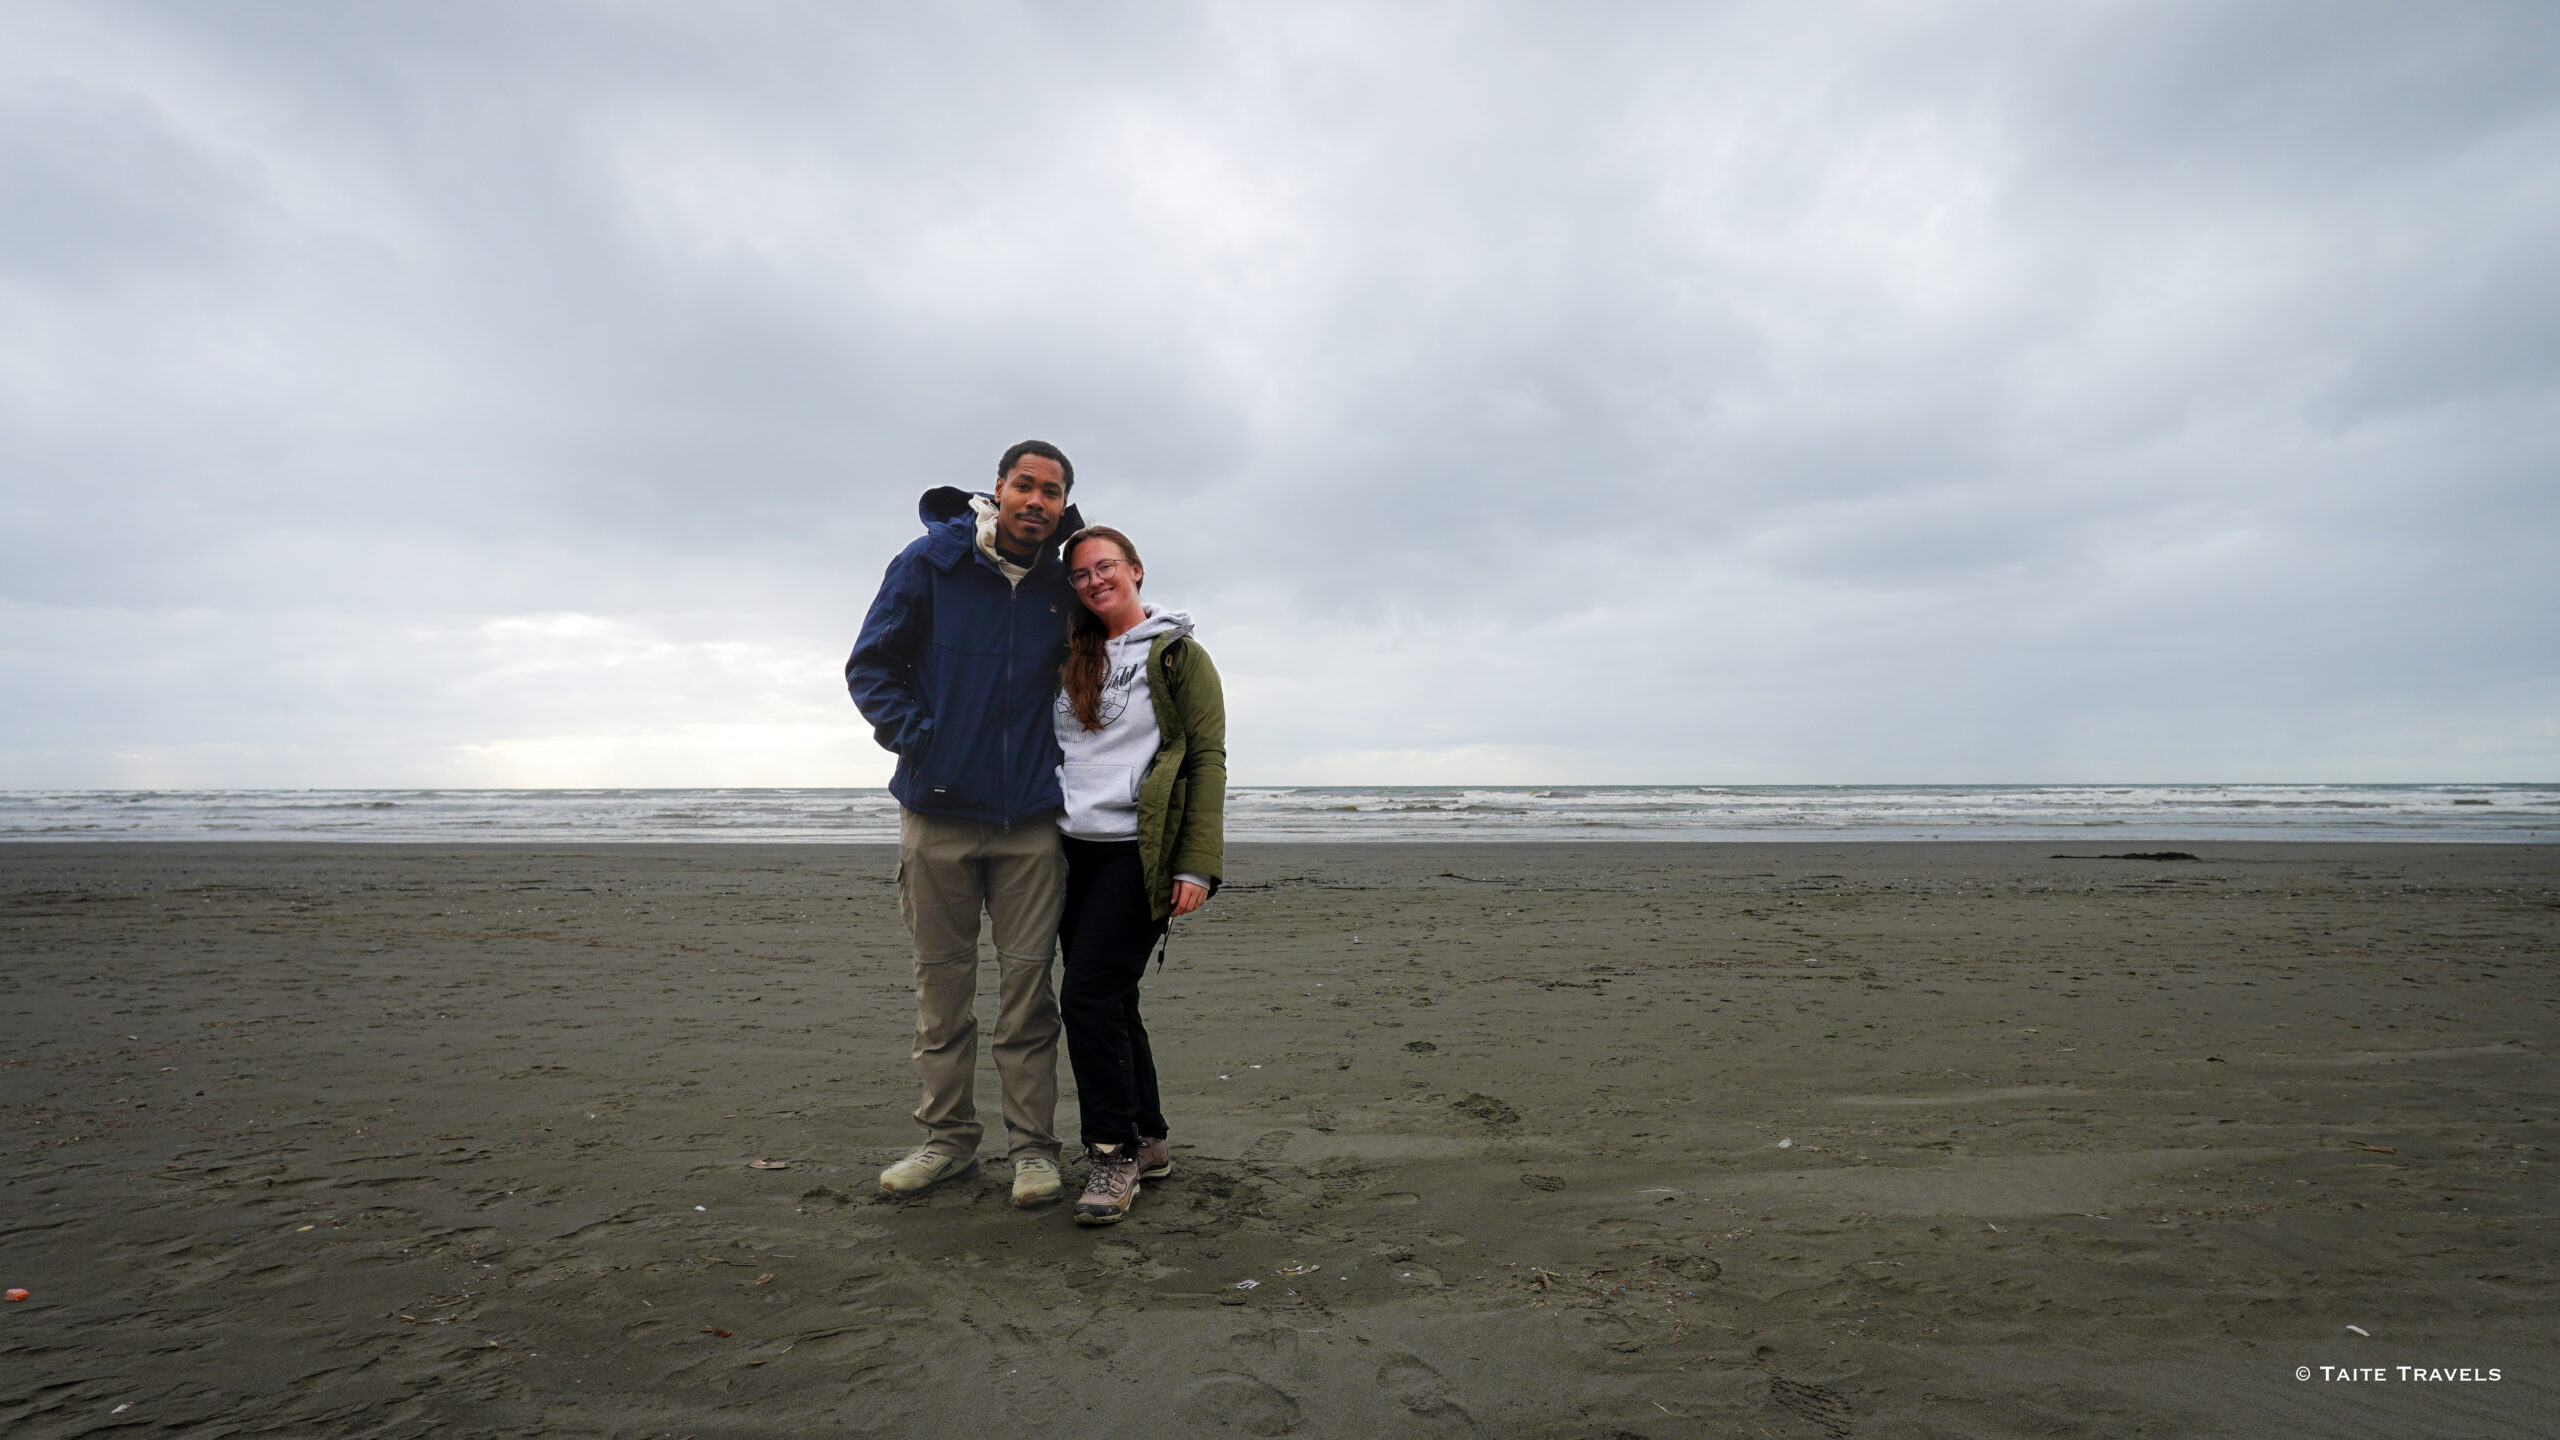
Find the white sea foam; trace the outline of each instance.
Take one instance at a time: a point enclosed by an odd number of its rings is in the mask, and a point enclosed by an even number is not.
[[[2214,839],[2560,841],[2560,785],[1908,786],[1237,787],[1229,792],[1228,835],[1237,840],[1346,841],[1980,839],[2057,839],[2099,844]],[[894,841],[898,808],[884,790],[734,789],[720,790],[0,791],[0,840],[330,840],[388,842]]]

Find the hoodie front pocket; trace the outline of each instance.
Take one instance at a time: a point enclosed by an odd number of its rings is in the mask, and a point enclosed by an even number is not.
[[[1126,809],[1135,802],[1137,774],[1133,767],[1115,764],[1068,762],[1061,767],[1066,803],[1070,812],[1100,810]]]

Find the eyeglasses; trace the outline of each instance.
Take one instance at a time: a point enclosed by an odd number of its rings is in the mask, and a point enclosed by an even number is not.
[[[1072,587],[1082,589],[1091,584],[1107,580],[1128,562],[1112,559],[1099,562],[1088,569],[1070,571],[1067,576]]]

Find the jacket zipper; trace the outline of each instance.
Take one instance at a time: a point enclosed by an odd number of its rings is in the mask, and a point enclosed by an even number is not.
[[[1018,583],[1008,583],[1008,623],[1005,662],[1008,672],[1017,661],[1016,653],[1018,617],[1020,595]],[[1000,762],[1001,787],[999,797],[1000,812],[1003,817],[1000,826],[1001,832],[1009,835],[1011,826],[1010,801],[1013,795],[1010,780],[1010,747],[1002,752]],[[1038,552],[1034,551],[1034,567],[1038,562]],[[1004,578],[999,571],[999,580]],[[1025,579],[1030,577],[1026,570]]]

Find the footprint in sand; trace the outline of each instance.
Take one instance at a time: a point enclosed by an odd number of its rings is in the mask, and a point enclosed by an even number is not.
[[[1720,1262],[1706,1256],[1687,1252],[1673,1252],[1655,1256],[1651,1263],[1681,1278],[1700,1282],[1716,1280],[1721,1274]]]
[[[1613,1218],[1598,1222],[1590,1227],[1590,1233],[1602,1238],[1626,1242],[1647,1242],[1658,1241],[1664,1233],[1663,1226],[1653,1222],[1633,1219]]]
[[[1845,1397],[1823,1385],[1793,1381],[1773,1374],[1770,1380],[1770,1398],[1781,1408],[1821,1429],[1833,1440],[1841,1440],[1850,1433],[1850,1409]]]
[[[1233,1372],[1221,1372],[1205,1378],[1184,1395],[1176,1410],[1190,1434],[1243,1434],[1268,1437],[1291,1434],[1301,1423],[1301,1408],[1291,1396],[1251,1376]]]
[[[1377,1375],[1377,1387],[1414,1416],[1439,1422],[1441,1430],[1473,1430],[1472,1415],[1448,1398],[1448,1385],[1444,1377],[1426,1362],[1408,1353],[1399,1353],[1382,1364]]]

